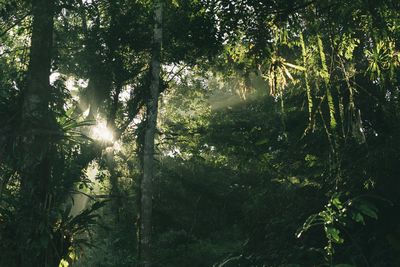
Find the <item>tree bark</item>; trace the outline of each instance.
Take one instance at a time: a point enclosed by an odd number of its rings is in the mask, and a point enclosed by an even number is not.
[[[30,59],[28,69],[27,85],[24,93],[23,112],[24,122],[28,124],[33,124],[44,117],[48,111],[48,106],[50,93],[49,88],[49,80],[51,64],[51,55],[53,32],[53,26],[54,22],[53,18],[54,10],[54,0],[32,0],[32,6],[33,20],[30,53]]]
[[[48,251],[52,251],[50,242],[46,245],[44,240],[38,247],[39,239],[47,235],[47,214],[51,205],[51,194],[49,186],[50,172],[48,152],[50,145],[50,136],[43,133],[51,131],[55,124],[49,109],[50,93],[50,85],[49,80],[51,64],[51,54],[53,35],[55,0],[32,0],[32,13],[33,17],[30,53],[30,58],[27,75],[27,82],[23,92],[22,120],[21,129],[22,159],[21,174],[21,206],[19,215],[22,219],[18,230],[20,261],[19,266],[47,266],[54,265],[55,257]]]
[[[160,81],[161,63],[162,29],[162,0],[156,0],[154,3],[154,17],[153,40],[151,68],[150,96],[146,105],[146,120],[145,137],[143,151],[143,175],[140,188],[141,189],[140,226],[139,255],[140,266],[147,267],[152,266],[152,226],[152,193],[154,170],[154,143],[158,109],[158,101]]]

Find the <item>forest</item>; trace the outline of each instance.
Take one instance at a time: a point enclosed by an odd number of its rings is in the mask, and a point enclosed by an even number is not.
[[[400,265],[400,142],[400,0],[0,0],[0,267],[394,267]]]

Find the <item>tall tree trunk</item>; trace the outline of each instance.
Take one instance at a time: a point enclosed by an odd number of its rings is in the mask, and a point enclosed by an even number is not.
[[[55,0],[32,0],[32,13],[33,17],[30,56],[26,86],[23,92],[22,121],[21,127],[23,148],[21,174],[21,206],[20,215],[22,220],[19,226],[19,252],[21,256],[19,266],[49,266],[54,264],[51,259],[53,255],[49,255],[50,241],[47,245],[48,225],[47,214],[51,204],[51,196],[49,188],[50,170],[48,152],[50,145],[50,137],[48,133],[54,128],[54,120],[49,112],[50,89],[49,80],[51,64],[51,54],[54,22],[53,18]]]
[[[53,18],[54,10],[54,0],[32,0],[32,10],[33,18],[31,42],[30,53],[30,60],[28,69],[27,86],[24,92],[23,112],[24,122],[27,124],[34,124],[48,114],[48,106],[50,93],[49,88],[49,80],[51,64],[51,54],[53,34],[53,26],[54,22]]]
[[[154,3],[154,20],[152,56],[151,67],[151,73],[150,96],[146,105],[146,120],[145,137],[143,151],[143,176],[141,182],[141,207],[139,252],[140,265],[144,267],[150,267],[152,264],[152,245],[151,241],[152,229],[152,185],[154,173],[154,143],[158,109],[158,102],[160,79],[161,64],[162,26],[162,0],[156,0]]]

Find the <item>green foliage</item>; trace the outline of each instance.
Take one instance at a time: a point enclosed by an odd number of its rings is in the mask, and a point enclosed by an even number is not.
[[[164,2],[162,67],[163,72],[155,159],[153,243],[154,266],[400,266],[400,242],[398,165],[400,140],[399,69],[400,7],[398,1],[335,1],[264,1],[246,0],[194,1],[172,0]],[[45,121],[36,129],[22,128],[23,105],[26,92],[32,18],[28,1],[0,1],[0,266],[19,266],[22,251],[32,252],[32,265],[54,260],[65,266],[133,266],[139,264],[137,254],[142,154],[144,106],[148,97],[153,17],[151,1],[56,1],[52,76],[47,95],[49,103]],[[92,129],[101,121],[113,132],[115,140],[108,142],[91,139]],[[87,194],[91,200],[74,214],[78,204],[70,201],[76,195]],[[37,146],[26,148],[27,129],[37,133]],[[42,171],[26,180],[25,166],[28,161]],[[93,165],[97,166],[97,175],[88,175]]]

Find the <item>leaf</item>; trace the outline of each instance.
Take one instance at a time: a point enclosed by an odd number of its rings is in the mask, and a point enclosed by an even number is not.
[[[372,218],[377,219],[378,219],[378,218],[377,214],[376,209],[372,204],[368,205],[366,204],[362,204],[361,206],[360,204],[360,208],[359,206],[361,212],[366,215]]]
[[[180,5],[179,1],[177,0],[172,0],[172,4],[176,7],[179,7]]]
[[[352,218],[354,221],[361,223],[364,225],[365,223],[364,218],[362,214],[357,212],[358,213],[353,213]]]
[[[291,63],[285,62],[283,62],[284,65],[295,69],[301,71],[306,71],[306,68],[302,66],[296,65]]]
[[[339,198],[337,197],[336,197],[332,199],[332,204],[339,209],[342,209],[343,207],[343,206]]]
[[[268,140],[267,139],[263,139],[258,141],[254,144],[256,144],[258,146],[268,143]]]
[[[293,76],[292,76],[287,68],[284,68],[285,73],[291,81],[295,81],[294,80]]]
[[[297,230],[295,235],[296,235],[297,238],[300,238],[303,233],[308,230],[317,219],[319,215],[318,214],[314,214],[310,216],[309,216],[304,223],[302,227]]]
[[[61,260],[59,264],[59,267],[68,267],[69,265],[69,264],[66,260],[62,259]]]
[[[326,226],[325,229],[327,235],[329,239],[331,239],[335,242],[340,244],[344,242],[344,241],[340,236],[340,230],[337,229],[332,226]]]

